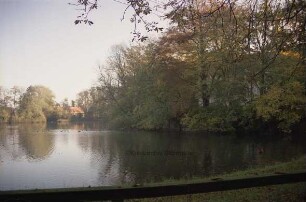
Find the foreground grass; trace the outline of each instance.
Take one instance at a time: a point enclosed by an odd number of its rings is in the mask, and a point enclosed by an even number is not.
[[[219,202],[227,201],[231,202],[242,201],[264,201],[289,202],[293,201],[299,202],[306,201],[306,182],[302,182],[304,183],[299,183],[269,186],[254,188],[249,188],[230,191],[217,192],[202,194],[185,195],[179,196],[162,197],[142,199],[125,200],[131,202],[157,202],[155,201],[166,202],[170,201],[177,202],[181,202],[190,201],[195,202],[210,201]],[[204,179],[194,179],[187,182],[198,182],[212,179],[213,178],[222,178],[226,179],[233,178],[241,178],[250,176],[265,175],[273,174],[278,173],[287,173],[297,171],[306,170],[306,156],[301,157],[301,158],[293,160],[289,162],[282,163],[278,163],[273,165],[241,171],[236,172]],[[164,182],[160,184],[171,184],[176,182],[174,181],[164,181]],[[185,181],[176,181],[177,183],[181,183]]]

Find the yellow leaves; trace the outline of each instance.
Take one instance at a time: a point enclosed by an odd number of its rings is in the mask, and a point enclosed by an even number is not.
[[[300,54],[298,52],[290,51],[281,51],[281,53],[279,54],[286,56],[296,58],[300,58]]]
[[[290,127],[295,123],[299,121],[306,110],[306,97],[304,93],[305,91],[304,86],[300,82],[294,81],[281,86],[277,85],[272,86],[268,92],[260,97],[256,102],[256,110],[257,116],[262,118],[266,121],[275,120],[278,122],[278,126],[282,131],[286,132],[290,132]]]

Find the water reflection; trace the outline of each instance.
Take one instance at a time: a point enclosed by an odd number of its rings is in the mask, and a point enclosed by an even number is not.
[[[23,124],[25,125],[2,127],[1,131],[0,140],[0,145],[2,145],[1,153],[5,152],[14,159],[22,158],[24,157],[30,160],[42,160],[50,156],[53,150],[54,146],[54,138],[46,128],[46,124],[35,124],[29,125]]]
[[[265,165],[272,162],[288,160],[294,156],[303,154],[305,150],[302,146],[287,142],[279,141],[268,143],[257,142],[250,139],[241,139],[230,136],[219,136],[205,135],[207,136],[190,135],[162,134],[143,132],[103,132],[89,137],[84,135],[79,136],[78,143],[83,150],[91,153],[91,164],[99,170],[99,175],[98,182],[107,182],[113,184],[133,183],[156,182],[165,179],[189,179],[196,176],[206,176],[218,174],[246,168],[251,166],[260,164]],[[263,152],[259,152],[258,148],[263,148]]]
[[[94,131],[99,131],[104,130],[105,127],[104,126],[102,123],[94,121],[90,121],[92,122],[77,122],[73,123],[65,122],[60,122],[48,123],[47,128],[50,130],[60,129],[65,130],[77,130]]]
[[[208,176],[251,167],[259,164],[264,165],[279,161],[285,161],[306,153],[306,149],[301,141],[289,141],[264,138],[244,138],[232,136],[222,136],[198,134],[172,134],[148,132],[121,132],[100,130],[103,126],[96,124],[87,124],[83,124],[22,125],[0,127],[0,190],[14,189],[46,188],[92,186],[113,185],[156,182],[166,179],[189,179],[196,176]]]

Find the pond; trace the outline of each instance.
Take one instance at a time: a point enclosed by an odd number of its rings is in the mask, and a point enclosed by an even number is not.
[[[51,188],[101,186],[157,182],[167,179],[189,179],[193,177],[205,177],[249,168],[259,165],[266,165],[277,162],[287,161],[300,156],[306,153],[305,142],[271,138],[272,137],[241,137],[233,135],[226,136],[207,134],[187,134],[129,131],[107,131],[97,124],[91,123],[83,124],[55,125],[26,125],[0,126],[0,190],[38,189]]]

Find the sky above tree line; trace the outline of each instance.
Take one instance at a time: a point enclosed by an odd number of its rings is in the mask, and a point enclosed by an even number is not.
[[[74,21],[80,13],[76,8],[68,4],[72,0],[0,0],[0,85],[8,88],[17,85],[25,88],[31,85],[44,85],[50,88],[54,93],[58,102],[67,97],[69,100],[74,99],[77,93],[89,87],[95,83],[97,78],[97,68],[99,64],[105,63],[106,59],[110,52],[111,46],[115,44],[131,44],[133,27],[127,15],[125,20],[121,21],[122,15],[127,5],[111,0],[104,0],[101,8],[92,13],[90,17],[94,22],[93,26],[83,25],[74,25]]]

